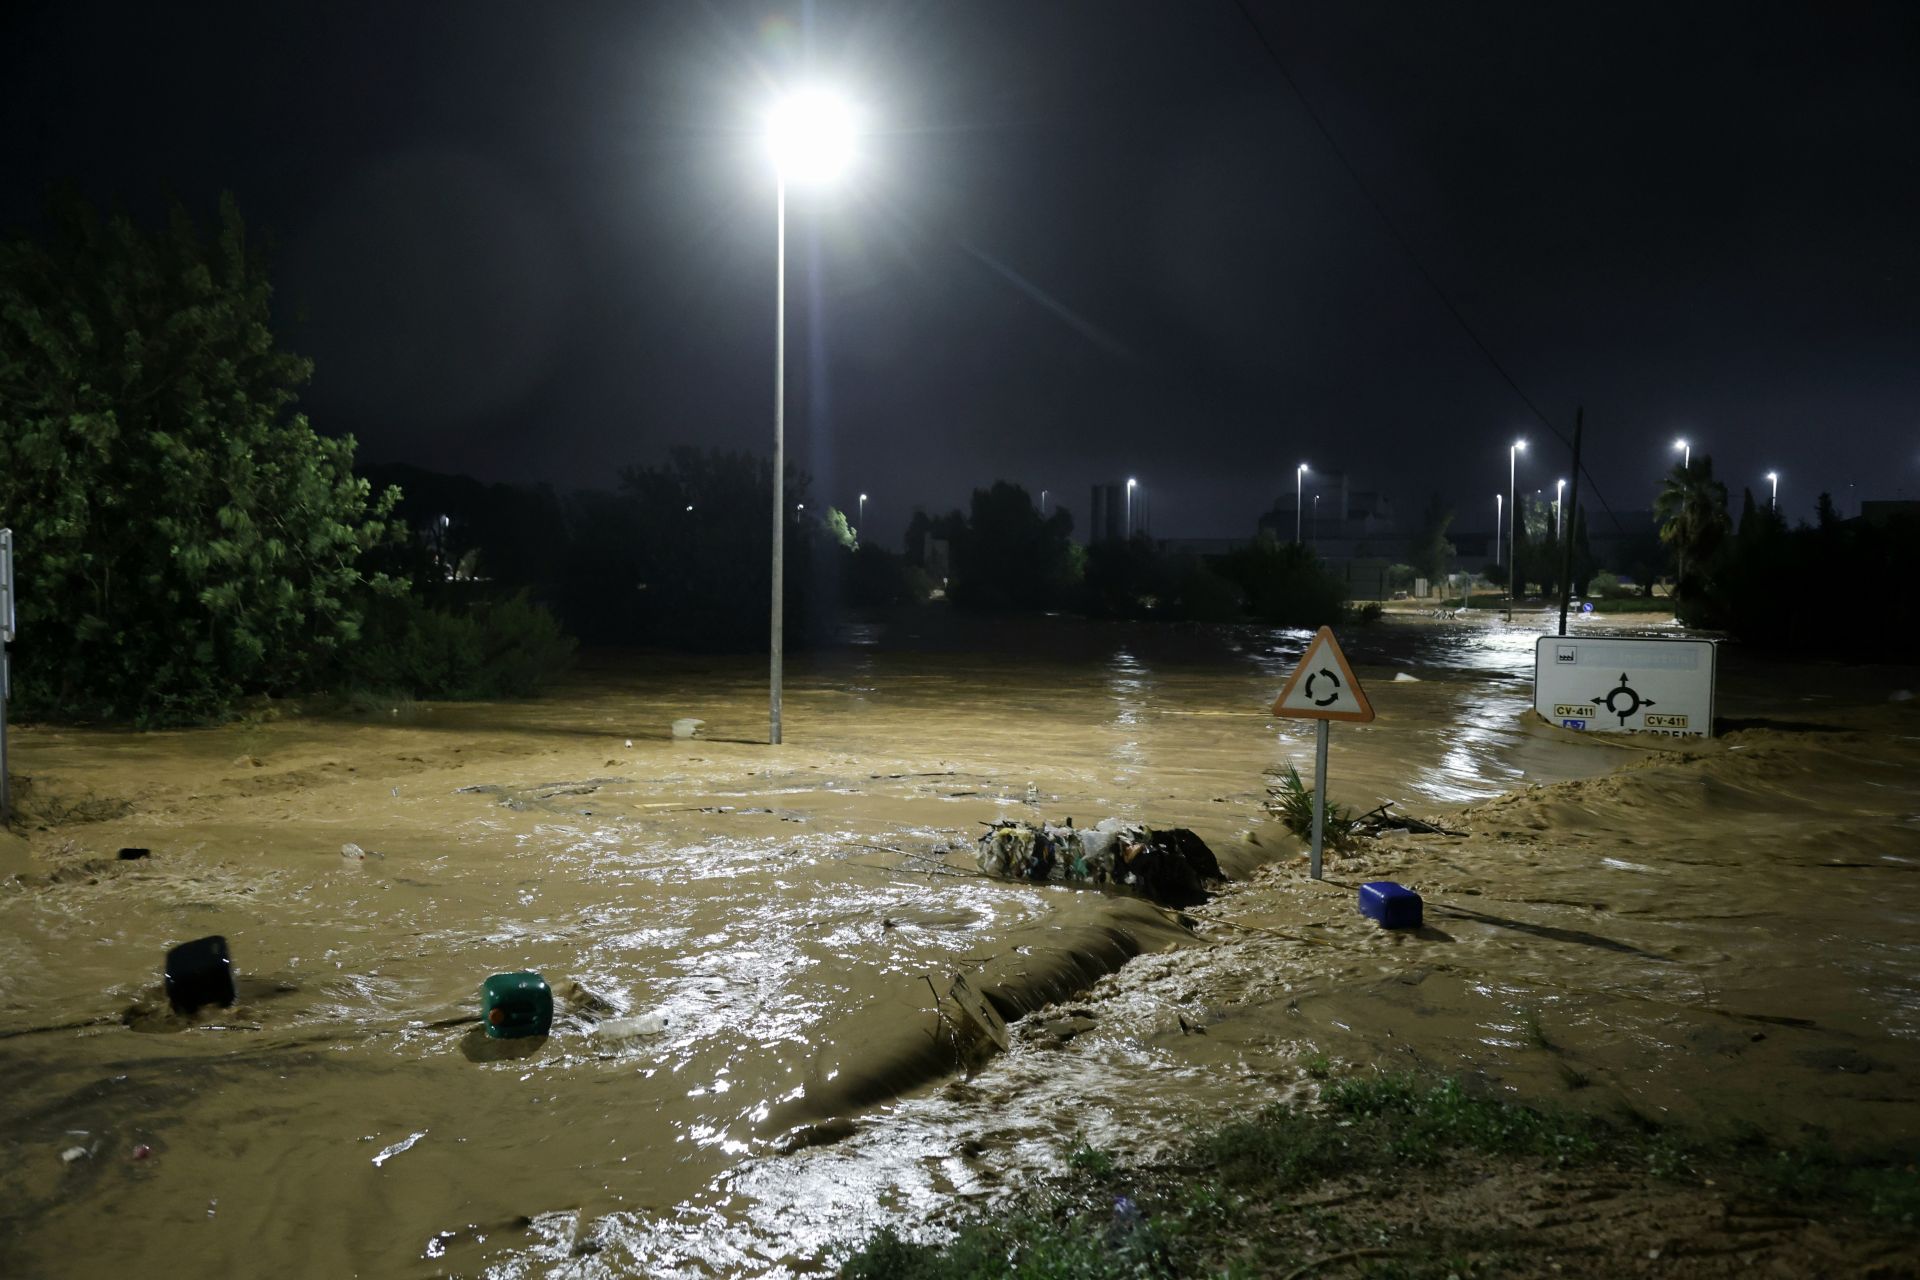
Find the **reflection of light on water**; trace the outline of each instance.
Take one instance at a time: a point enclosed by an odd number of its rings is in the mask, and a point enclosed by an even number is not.
[[[864,648],[835,679],[795,686],[795,723],[820,736],[777,763],[742,744],[693,744],[669,756],[621,755],[630,724],[663,726],[688,709],[686,682],[589,703],[437,710],[447,725],[605,733],[609,744],[572,777],[616,771],[637,779],[581,794],[459,796],[389,841],[356,813],[322,847],[325,877],[275,865],[247,874],[261,907],[222,880],[181,885],[178,895],[278,913],[287,966],[304,987],[267,1011],[278,1028],[371,1026],[373,1037],[340,1043],[341,1070],[363,1071],[394,1116],[381,1140],[429,1127],[441,1136],[383,1171],[413,1181],[393,1224],[417,1253],[430,1228],[469,1220],[426,1204],[467,1190],[440,1176],[469,1099],[420,1084],[465,1032],[429,1024],[473,1010],[472,985],[487,972],[532,967],[603,996],[620,1016],[661,1015],[658,1032],[600,1036],[577,1008],[559,1008],[551,1041],[539,1054],[467,1072],[477,1091],[520,1080],[541,1105],[504,1109],[494,1153],[460,1147],[465,1167],[538,1189],[546,1204],[597,1207],[538,1215],[540,1203],[512,1205],[533,1227],[439,1232],[428,1247],[464,1275],[777,1274],[806,1270],[821,1251],[904,1214],[910,1230],[960,1203],[1014,1197],[1061,1170],[1075,1145],[1136,1148],[1192,1118],[1286,1089],[1284,1045],[1233,1047],[1228,1026],[1203,1071],[1157,1048],[1149,1015],[1172,1016],[1142,995],[1138,1018],[1089,1055],[1017,1046],[969,1083],[956,1078],[863,1113],[851,1138],[774,1158],[754,1126],[804,1093],[827,1052],[857,1071],[858,1034],[925,1009],[924,973],[968,966],[1004,948],[1011,927],[1048,920],[1064,891],[987,884],[935,872],[969,868],[964,829],[1022,790],[1040,758],[1064,815],[1114,793],[1109,775],[1206,835],[1252,816],[1263,758],[1311,756],[1312,725],[1261,716],[1311,634],[1246,627],[1204,654],[1123,630],[1074,663],[918,661]],[[1596,752],[1522,730],[1535,632],[1477,622],[1341,632],[1382,712],[1382,727],[1335,733],[1336,798],[1475,801],[1529,779],[1597,773]],[[1861,983],[1887,993],[1880,1013],[1899,1035],[1920,1038],[1920,1001],[1913,950],[1860,950]],[[763,674],[702,673],[697,682],[721,723],[762,724]],[[1690,971],[1598,953],[1611,984],[1665,999]],[[1489,989],[1474,1025],[1505,1044],[1520,1034],[1506,989]],[[289,1140],[332,1136],[339,1123],[318,1101],[290,1117]],[[348,836],[389,856],[342,873],[332,851]],[[1544,973],[1588,955],[1587,951],[1528,946]],[[43,916],[85,905],[65,889],[32,899]],[[303,1230],[322,1233],[337,1209],[323,1203]],[[942,850],[908,866],[885,849]],[[1103,995],[1102,1028],[1131,997]],[[1542,912],[1542,919],[1599,930],[1590,919]],[[362,1258],[385,1246],[376,1233],[355,1242]],[[1408,668],[1422,684],[1374,683]],[[479,771],[444,785],[501,779]],[[1148,980],[1130,966],[1122,992]],[[684,751],[728,756],[709,766]]]
[[[1141,728],[1144,697],[1148,688],[1147,669],[1126,648],[1120,648],[1108,663],[1107,692],[1115,707],[1112,724],[1117,733],[1117,740],[1110,754],[1120,768],[1113,779],[1117,784],[1131,782],[1145,765],[1145,754],[1139,738]]]

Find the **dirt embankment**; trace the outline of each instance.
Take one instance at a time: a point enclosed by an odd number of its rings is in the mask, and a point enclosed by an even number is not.
[[[1457,835],[1393,835],[1333,861],[1318,884],[1292,855],[1263,868],[1194,915],[1209,945],[1141,958],[1073,1002],[1092,1027],[1063,1043],[1038,1028],[976,1085],[989,1105],[1067,1078],[1081,1095],[1098,1094],[1102,1058],[1149,1059],[1160,1079],[1242,1082],[1248,1096],[1312,1105],[1324,1079],[1370,1079],[1382,1071],[1461,1080],[1476,1094],[1602,1119],[1625,1133],[1671,1133],[1673,1146],[1760,1153],[1759,1164],[1780,1167],[1810,1151],[1902,1175],[1920,1141],[1920,851],[1920,716],[1901,706],[1742,729],[1685,750],[1630,750],[1603,776],[1525,788],[1483,803],[1427,816]],[[1754,1195],[1750,1181],[1677,1160],[1561,1168],[1528,1156],[1458,1155],[1437,1172],[1395,1167],[1332,1178],[1266,1210],[1260,1224],[1317,1274],[1358,1274],[1449,1241],[1473,1243],[1453,1265],[1456,1274],[1920,1275],[1914,1224],[1872,1220],[1866,1192],[1820,1206]],[[1084,1130],[1175,1206],[1194,1193],[1190,1175],[1153,1172],[1182,1126],[1225,1124],[1235,1113],[1213,1088],[1181,1089],[1181,1104]],[[1425,927],[1389,934],[1354,911],[1356,886],[1380,878],[1408,884],[1425,897]]]

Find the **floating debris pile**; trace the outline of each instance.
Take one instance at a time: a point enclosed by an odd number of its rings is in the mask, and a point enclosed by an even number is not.
[[[1036,882],[1056,882],[1130,890],[1157,903],[1177,907],[1192,906],[1207,900],[1206,882],[1226,879],[1213,852],[1197,834],[1185,828],[1156,829],[1111,817],[1090,829],[1075,828],[1070,819],[1063,825],[1011,819],[993,823],[979,839],[976,860],[981,870],[991,876]]]

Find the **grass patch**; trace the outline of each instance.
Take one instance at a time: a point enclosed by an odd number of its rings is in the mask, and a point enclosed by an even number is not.
[[[1826,1218],[1869,1220],[1880,1234],[1914,1232],[1920,1222],[1920,1176],[1911,1165],[1843,1160],[1821,1149],[1780,1151],[1754,1134],[1703,1143],[1666,1130],[1528,1106],[1471,1091],[1456,1080],[1385,1074],[1328,1081],[1316,1109],[1275,1105],[1194,1138],[1169,1164],[1131,1170],[1084,1143],[1067,1157],[1071,1173],[1044,1191],[1024,1196],[1016,1214],[971,1220],[946,1244],[922,1244],[883,1230],[846,1260],[840,1275],[859,1279],[976,1280],[1006,1276],[1044,1280],[1105,1280],[1109,1277],[1264,1276],[1319,1273],[1406,1277],[1538,1274],[1554,1244],[1505,1222],[1466,1222],[1442,1209],[1383,1219],[1378,1210],[1412,1180],[1480,1178],[1511,1160],[1517,1173],[1537,1179],[1540,1167],[1602,1166],[1606,1177],[1635,1176],[1700,1188],[1704,1179],[1800,1210],[1819,1205]],[[1642,1257],[1640,1235],[1626,1233],[1620,1264]]]
[[[1322,1094],[1334,1112],[1372,1122],[1360,1128],[1373,1145],[1372,1155],[1434,1163],[1452,1149],[1497,1154],[1544,1156],[1563,1162],[1589,1159],[1599,1152],[1607,1135],[1599,1122],[1574,1114],[1539,1111],[1502,1100],[1469,1096],[1456,1079],[1429,1085],[1405,1075],[1350,1079],[1331,1083]]]

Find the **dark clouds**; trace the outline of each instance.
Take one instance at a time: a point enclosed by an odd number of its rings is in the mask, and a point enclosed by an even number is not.
[[[768,86],[808,63],[843,73],[879,130],[850,189],[793,202],[793,451],[841,504],[867,489],[871,522],[891,537],[914,503],[957,505],[972,485],[1010,477],[1082,511],[1092,479],[1139,475],[1162,533],[1239,533],[1305,459],[1392,487],[1410,506],[1444,488],[1471,514],[1504,479],[1506,441],[1528,433],[1536,485],[1564,473],[1537,425],[1449,317],[1306,116],[1232,3],[1007,3],[944,5],[735,5],[39,6],[5,18],[1,216],[29,221],[50,179],[149,209],[168,193],[205,208],[223,186],[278,236],[288,341],[318,362],[308,406],[322,428],[355,431],[368,455],[493,476],[604,483],[614,466],[685,440],[763,449],[771,426],[772,190],[753,132]],[[1253,1],[1256,20],[1418,257],[1531,395],[1562,425],[1587,405],[1594,472],[1615,506],[1644,506],[1677,430],[1691,434],[1737,488],[1778,467],[1787,509],[1802,513],[1821,486],[1857,497],[1920,493],[1920,50],[1907,6],[1286,5]]]

